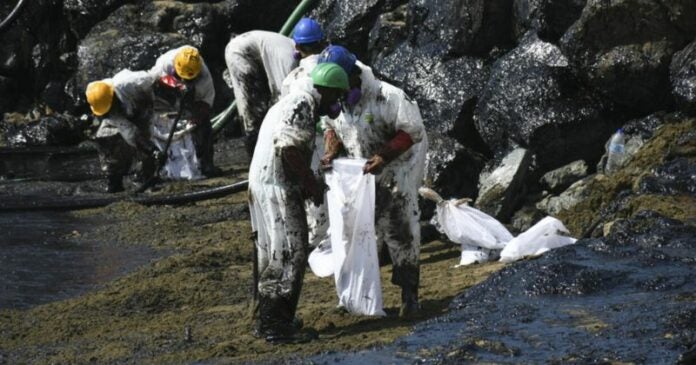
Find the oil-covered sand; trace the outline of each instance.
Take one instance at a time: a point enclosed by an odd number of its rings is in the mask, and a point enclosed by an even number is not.
[[[0,310],[0,362],[49,364],[56,363],[183,363],[209,359],[234,362],[246,360],[267,359],[289,355],[313,354],[324,351],[357,349],[387,343],[408,333],[416,321],[443,314],[454,295],[484,279],[503,265],[496,263],[466,268],[452,268],[458,261],[458,247],[449,243],[433,242],[423,246],[421,295],[423,316],[407,321],[396,318],[401,291],[389,282],[391,266],[383,266],[382,271],[385,307],[390,317],[381,319],[353,316],[334,309],[337,301],[332,278],[319,279],[309,272],[306,276],[298,311],[306,326],[319,330],[320,339],[306,345],[272,346],[251,336],[251,235],[245,192],[223,198],[199,202],[184,206],[160,206],[146,207],[131,203],[116,203],[104,208],[70,213],[78,220],[85,219],[104,223],[82,233],[80,239],[109,241],[124,245],[147,245],[171,254],[107,284],[102,289],[68,300],[51,303],[25,310]],[[193,184],[195,189],[245,178],[243,173]],[[170,184],[158,193],[175,192],[192,188],[190,184]]]

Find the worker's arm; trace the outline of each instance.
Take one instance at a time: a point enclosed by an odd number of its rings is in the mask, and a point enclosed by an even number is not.
[[[325,187],[314,175],[305,157],[299,148],[292,146],[288,146],[281,149],[281,156],[283,163],[284,172],[291,181],[299,186],[303,193],[304,199],[311,199],[317,207],[323,203],[323,199]]]
[[[389,141],[367,161],[363,169],[363,173],[369,173],[376,174],[380,173],[384,166],[400,156],[403,153],[409,149],[414,143],[410,135],[400,129],[393,138]]]
[[[327,129],[324,134],[324,138],[325,152],[320,162],[323,169],[327,169],[331,167],[332,160],[335,159],[340,152],[343,148],[343,145],[336,133],[333,129]]]

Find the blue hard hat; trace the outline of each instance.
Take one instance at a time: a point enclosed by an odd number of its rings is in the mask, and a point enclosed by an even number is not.
[[[322,51],[319,57],[318,63],[335,63],[342,67],[347,74],[350,74],[357,60],[356,56],[343,46],[335,45],[330,45]]]
[[[298,22],[293,31],[292,38],[296,44],[308,44],[317,42],[321,41],[324,37],[324,35],[320,25],[314,20],[310,18],[304,17]]]

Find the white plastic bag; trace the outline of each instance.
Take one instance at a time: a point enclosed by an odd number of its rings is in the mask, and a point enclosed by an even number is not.
[[[329,213],[331,250],[330,254],[320,246],[309,256],[313,271],[320,276],[327,272],[328,261],[333,263],[333,272],[340,306],[344,307],[351,313],[365,315],[385,316],[383,304],[374,222],[375,179],[373,174],[363,174],[362,169],[367,160],[361,159],[338,159],[333,161],[333,169],[326,174],[326,182],[329,187],[327,199]]]
[[[166,163],[160,172],[162,177],[177,180],[197,180],[203,177],[200,171],[200,166],[190,132],[194,127],[187,122],[175,132],[168,150]],[[151,139],[160,151],[163,151],[174,119],[165,113],[154,116],[151,128]],[[179,125],[183,124],[180,120]]]
[[[477,246],[487,249],[502,249],[513,237],[509,231],[499,222],[494,218],[478,210],[467,205],[455,205],[455,200],[450,200],[437,205],[437,220],[440,230],[447,235],[451,241],[465,245]]]
[[[576,239],[570,237],[567,229],[559,219],[547,216],[536,224],[510,241],[501,252],[500,262],[510,262],[518,260],[528,256],[539,255],[552,249],[575,243]]]

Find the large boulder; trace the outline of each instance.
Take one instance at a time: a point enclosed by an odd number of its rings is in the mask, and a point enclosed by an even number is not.
[[[498,60],[493,66],[492,73],[479,99],[474,118],[480,135],[489,147],[499,153],[505,153],[515,146],[520,145],[530,149],[536,156],[537,170],[548,171],[576,160],[596,161],[601,155],[603,141],[614,128],[603,116],[604,104],[577,86],[567,59],[557,46],[539,39],[534,32],[530,32],[522,40],[519,46]]]
[[[419,47],[433,47],[433,51],[450,57],[464,55],[484,56],[495,47],[506,46],[512,43],[512,25],[510,20],[512,12],[512,2],[508,0],[413,0],[409,2],[410,12],[410,41]]]
[[[409,0],[331,0],[319,2],[318,6],[309,15],[320,23],[326,35],[333,43],[342,45],[354,52],[362,59],[366,59],[368,52],[368,39],[372,30],[381,14],[389,12],[399,5],[407,3]]]
[[[48,83],[53,81],[64,82],[74,69],[74,60],[67,56],[74,46],[74,38],[61,14],[61,0],[37,0],[35,1],[26,1],[15,19],[8,27],[0,32],[0,109],[0,113],[18,110],[27,110],[32,102],[41,101],[40,96]],[[17,1],[7,1],[0,3],[0,14],[8,15]]]
[[[419,103],[429,135],[430,143],[427,175],[434,186],[446,197],[476,197],[479,172],[491,155],[491,151],[478,134],[473,122],[474,107],[489,75],[489,66],[485,58],[512,44],[512,34],[510,20],[512,9],[511,2],[504,0],[483,1],[479,0],[439,0],[435,1],[411,0],[408,5],[382,17],[372,30],[371,43],[380,49],[371,49],[370,54],[377,58],[373,66],[379,75],[402,88]]]
[[[477,134],[471,120],[476,98],[483,88],[488,74],[488,69],[483,60],[471,57],[462,57],[445,61],[430,57],[428,49],[412,47],[409,43],[404,43],[388,56],[378,61],[375,68],[384,78],[401,87],[418,102],[428,132],[429,144],[427,175],[444,197],[476,197],[478,176],[486,160],[485,153],[472,147],[478,147],[475,143]]]
[[[130,1],[124,0],[63,0],[63,11],[68,21],[71,30],[80,37],[84,37],[87,33],[94,25],[103,20],[112,12],[119,7]]]
[[[529,168],[531,161],[531,152],[522,148],[517,148],[504,157],[500,163],[494,166],[491,171],[486,171],[481,174],[479,186],[480,186],[479,195],[475,203],[475,207],[493,216],[502,221],[507,221],[518,203],[521,196],[520,192],[523,187],[524,180]]]
[[[678,53],[674,55],[670,67],[670,76],[672,87],[672,92],[680,109],[696,115],[696,41],[694,41]]]
[[[558,192],[562,191],[568,187],[573,183],[587,176],[587,170],[588,168],[586,164],[583,160],[578,160],[562,167],[548,172],[542,176],[540,182],[544,188],[548,188],[551,192]]]
[[[516,35],[520,36],[531,30],[535,30],[541,39],[551,42],[557,42],[569,27],[579,18],[587,0],[514,0],[513,4],[514,16],[514,30]]]
[[[668,67],[673,54],[683,48],[696,35],[696,24],[693,20],[696,15],[696,2],[689,0],[619,0],[613,1],[589,0],[580,18],[561,39],[561,45],[573,64],[579,68],[584,78],[594,89],[607,97],[629,116],[637,116],[660,110],[670,110],[674,104],[670,94]]]

